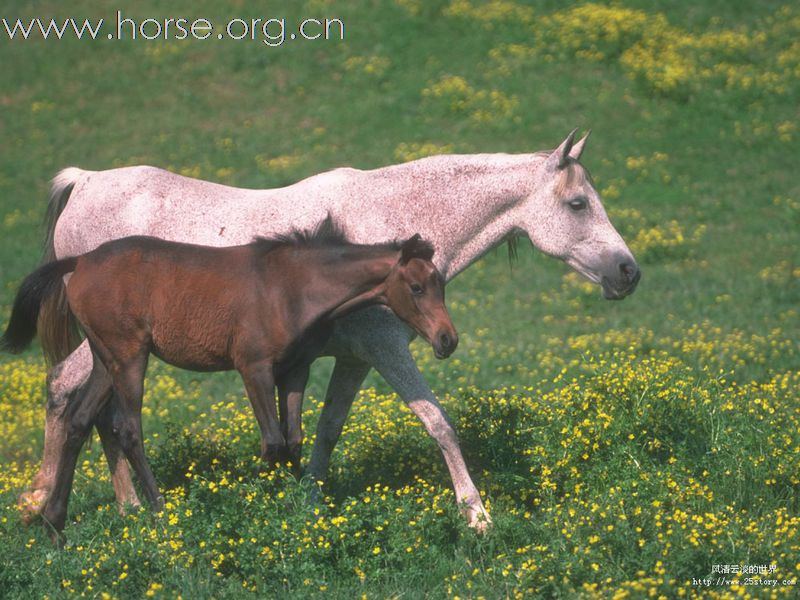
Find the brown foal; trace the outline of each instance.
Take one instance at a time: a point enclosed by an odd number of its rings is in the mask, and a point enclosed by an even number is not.
[[[141,425],[143,382],[150,352],[170,364],[196,371],[237,370],[241,375],[261,431],[261,457],[267,461],[290,460],[297,470],[300,463],[302,398],[312,360],[321,352],[331,332],[333,320],[368,304],[386,304],[433,346],[437,357],[447,357],[457,346],[457,334],[444,305],[444,281],[432,262],[433,247],[417,235],[402,243],[358,245],[348,243],[329,218],[312,233],[297,233],[276,239],[259,238],[250,244],[225,248],[190,245],[139,236],[109,242],[86,254],[45,264],[26,278],[16,297],[8,327],[0,342],[5,351],[20,352],[35,336],[39,308],[63,276],[72,273],[67,284],[67,298],[90,343],[95,362],[83,401],[71,403],[67,420],[69,432],[62,448],[54,488],[42,515],[59,532],[63,530],[77,457],[96,420],[111,428],[142,483],[147,500],[157,509],[163,501],[144,453]],[[280,423],[276,411],[275,390],[277,384],[281,406]]]

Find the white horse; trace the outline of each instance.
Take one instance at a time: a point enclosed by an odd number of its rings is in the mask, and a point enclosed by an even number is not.
[[[524,234],[543,253],[560,259],[600,286],[606,299],[621,299],[635,290],[640,273],[633,256],[609,220],[585,169],[578,163],[588,135],[574,144],[574,130],[555,151],[521,155],[493,154],[437,156],[369,171],[342,168],[317,175],[280,189],[248,190],[183,177],[157,168],[141,166],[94,172],[69,167],[55,177],[50,198],[49,259],[83,254],[109,240],[139,234],[204,245],[225,246],[247,243],[256,235],[275,235],[295,229],[310,229],[330,214],[356,243],[372,243],[409,237],[417,232],[435,245],[435,263],[447,281],[505,240]],[[352,402],[370,368],[374,367],[397,392],[440,446],[454,486],[457,501],[470,525],[482,531],[491,522],[464,462],[453,426],[408,352],[413,331],[384,308],[365,309],[338,321],[325,353],[335,358],[308,471],[315,481],[323,480]],[[39,328],[45,351],[56,365],[49,374],[44,458],[41,469],[19,501],[25,521],[40,513],[50,494],[62,446],[69,435],[63,416],[70,403],[79,402],[93,366],[88,344],[69,335],[69,311],[62,299],[59,305],[44,308]],[[105,419],[98,419],[97,425],[108,461],[120,509],[139,504],[126,462]]]

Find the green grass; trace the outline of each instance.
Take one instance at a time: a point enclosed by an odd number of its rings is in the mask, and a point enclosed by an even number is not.
[[[714,564],[776,564],[781,579],[800,575],[798,531],[800,352],[800,190],[795,167],[800,152],[799,13],[780,13],[783,2],[624,2],[589,6],[577,21],[561,2],[494,2],[475,14],[468,8],[485,2],[306,1],[286,10],[287,18],[337,16],[346,23],[346,41],[266,47],[254,42],[0,42],[0,316],[5,318],[19,282],[39,262],[48,179],[66,165],[97,169],[144,162],[238,186],[273,187],[338,166],[375,167],[402,161],[402,144],[450,145],[453,152],[524,152],[553,147],[575,126],[594,130],[584,158],[614,222],[637,253],[644,277],[636,293],[621,303],[608,303],[559,264],[522,244],[519,261],[510,266],[502,249],[491,253],[448,286],[448,301],[462,340],[456,356],[439,363],[419,341],[413,347],[421,367],[458,427],[469,465],[496,522],[493,531],[480,538],[461,523],[437,447],[377,374],[370,374],[334,456],[325,504],[309,507],[304,488],[280,473],[260,477],[253,420],[236,374],[200,375],[152,365],[145,425],[153,466],[172,503],[160,519],[146,512],[119,518],[96,442],[76,476],[66,550],[54,551],[41,527],[22,530],[13,504],[39,464],[44,408],[43,366],[37,349],[16,360],[0,358],[0,525],[5,543],[0,555],[0,584],[9,597],[130,596],[199,597],[279,596],[390,597],[591,597],[702,594],[690,580],[709,576]],[[122,11],[133,17],[203,16],[218,20],[265,15],[243,4],[200,1],[174,8],[150,1]],[[57,2],[15,2],[0,17],[114,17],[101,2],[82,0],[68,10]],[[311,439],[332,362],[323,358],[313,368],[305,426]],[[451,108],[452,93],[434,91],[455,76],[470,86],[464,110]],[[639,43],[655,47],[656,66],[624,53]],[[686,79],[665,88],[665,65]],[[615,18],[625,9],[635,10],[622,20],[623,36],[615,38]],[[777,79],[742,83],[742,78],[773,72]],[[749,41],[726,42],[730,33],[747,33]],[[713,592],[734,596],[738,588],[724,585]],[[788,598],[796,588],[782,585],[776,592]],[[492,90],[511,104],[486,100]],[[669,26],[655,29],[659,12]],[[719,70],[730,64],[729,84]]]

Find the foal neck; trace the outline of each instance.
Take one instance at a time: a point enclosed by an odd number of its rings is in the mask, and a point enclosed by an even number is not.
[[[322,318],[333,319],[341,317],[369,304],[386,303],[386,280],[400,256],[400,250],[393,247],[350,245],[338,245],[329,247],[297,249],[293,254],[295,268],[307,270],[301,292],[303,320],[308,325]]]

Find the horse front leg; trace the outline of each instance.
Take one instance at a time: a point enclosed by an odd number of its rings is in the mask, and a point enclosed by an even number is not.
[[[329,466],[331,454],[340,437],[345,422],[355,397],[371,367],[369,363],[353,357],[337,357],[326,392],[323,408],[318,423],[315,442],[313,446],[308,471],[314,482],[321,482],[325,480]]]
[[[470,476],[459,445],[457,435],[445,411],[436,398],[417,366],[408,348],[407,342],[402,339],[384,338],[384,344],[374,346],[371,356],[372,365],[394,389],[424,425],[429,435],[435,439],[440,448],[451,477],[458,505],[468,522],[469,526],[480,532],[485,532],[491,524],[491,520],[483,505],[480,495]]]
[[[39,515],[46,505],[54,485],[62,450],[67,439],[68,425],[65,415],[76,412],[86,395],[93,366],[92,354],[88,343],[86,340],[64,360],[50,369],[47,381],[48,394],[42,463],[29,488],[20,495],[17,502],[23,523],[28,524]],[[139,506],[140,502],[135,492],[127,462],[114,437],[108,429],[99,425],[98,430],[112,475],[112,480],[120,509],[126,505]]]
[[[332,346],[346,347],[359,362],[342,363],[341,371],[338,358],[319,425],[310,470],[316,480],[323,480],[327,470],[330,453],[340,433],[353,398],[371,365],[377,370],[423,423],[427,431],[438,443],[449,471],[459,506],[471,527],[483,532],[491,525],[491,520],[483,505],[478,491],[471,479],[460,449],[456,433],[445,412],[417,367],[408,347],[412,332],[389,311],[380,307],[365,308],[338,320]]]
[[[277,383],[279,399],[281,432],[286,443],[285,459],[291,464],[292,473],[299,479],[302,473],[301,464],[303,435],[302,422],[302,409],[305,389],[309,377],[310,363],[305,363],[292,369],[278,378]]]

